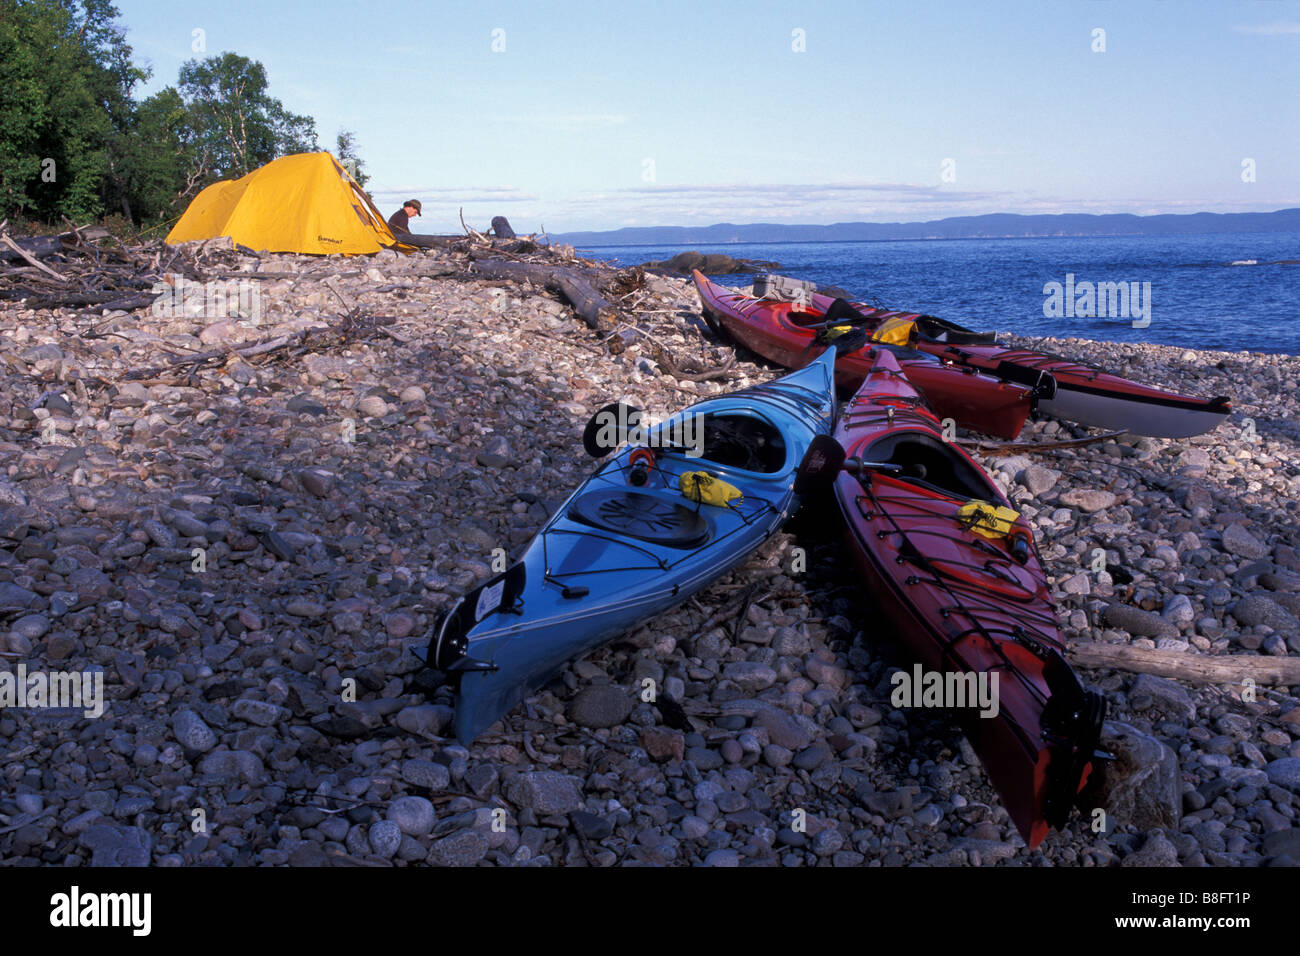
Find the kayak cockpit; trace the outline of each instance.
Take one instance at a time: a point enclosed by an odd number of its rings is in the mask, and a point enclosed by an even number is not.
[[[756,416],[737,414],[712,414],[705,417],[702,459],[719,466],[763,474],[775,474],[785,469],[787,458],[786,442],[779,429],[765,419]]]
[[[997,492],[972,464],[955,451],[950,445],[928,432],[914,431],[897,431],[869,445],[862,455],[864,460],[897,466],[902,470],[893,476],[908,482],[924,485],[948,495],[964,499],[986,499],[999,496]]]
[[[916,319],[917,332],[930,341],[952,345],[997,345],[996,332],[977,332],[935,316],[923,315]]]

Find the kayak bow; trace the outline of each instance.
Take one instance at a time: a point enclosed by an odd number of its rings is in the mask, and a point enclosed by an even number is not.
[[[1007,439],[1016,438],[1039,398],[1055,391],[1051,375],[1035,375],[1033,380],[1010,381],[903,346],[867,342],[852,349],[844,349],[836,365],[836,382],[847,389],[856,390],[880,353],[890,351],[939,418],[952,418],[957,425]],[[764,358],[790,368],[801,368],[829,336],[840,330],[826,316],[834,300],[816,294],[807,306],[776,299],[760,299],[718,284],[696,271],[693,276],[706,314],[718,322],[742,345]]]

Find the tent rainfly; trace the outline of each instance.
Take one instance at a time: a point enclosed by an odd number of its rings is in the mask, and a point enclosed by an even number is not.
[[[312,254],[371,254],[383,248],[409,249],[397,240],[373,202],[329,152],[293,154],[274,160],[239,179],[216,182],[199,193],[165,239],[168,244],[225,237],[254,250]]]

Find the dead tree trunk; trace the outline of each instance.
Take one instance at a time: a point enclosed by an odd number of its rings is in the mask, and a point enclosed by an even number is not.
[[[59,237],[55,236],[48,237],[18,238],[11,240],[19,247],[33,257],[40,258],[50,255],[61,250],[63,245]],[[20,253],[8,248],[0,248],[0,261],[18,261],[23,259]]]
[[[1091,668],[1105,668],[1157,675],[1199,684],[1241,684],[1247,677],[1262,685],[1294,686],[1300,683],[1300,658],[1263,655],[1208,655],[1177,651],[1166,651],[1122,645],[1077,643],[1070,646],[1068,654],[1076,665]]]
[[[570,304],[587,325],[594,329],[600,328],[601,320],[612,321],[617,311],[591,284],[579,271],[571,268],[489,259],[473,262],[473,273],[481,277],[519,281],[528,281],[559,292]]]

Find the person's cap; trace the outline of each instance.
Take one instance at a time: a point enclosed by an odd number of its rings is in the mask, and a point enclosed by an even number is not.
[[[402,205],[416,208],[416,215],[419,216],[422,214],[422,209],[420,201],[413,199],[407,201]]]

